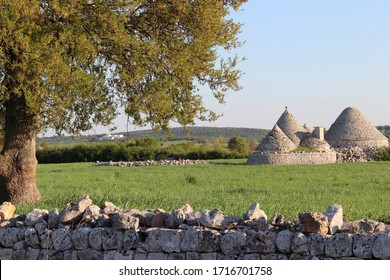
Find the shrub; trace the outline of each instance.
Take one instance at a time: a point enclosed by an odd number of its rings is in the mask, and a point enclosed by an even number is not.
[[[385,147],[376,149],[375,155],[374,158],[375,161],[390,161],[390,145],[389,147]]]

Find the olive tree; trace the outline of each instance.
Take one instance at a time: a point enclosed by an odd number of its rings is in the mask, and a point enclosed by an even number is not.
[[[195,119],[213,120],[218,116],[204,106],[199,89],[207,88],[222,103],[227,89],[239,90],[238,80],[241,74],[236,65],[239,58],[235,55],[222,59],[218,52],[219,48],[230,51],[240,46],[237,36],[241,25],[228,18],[229,13],[239,9],[246,0],[17,0],[0,0],[0,124],[4,137],[4,143],[0,155],[0,201],[34,202],[40,199],[35,176],[37,161],[35,155],[36,134],[45,129],[52,128],[59,133],[76,134],[98,124],[110,125],[121,107],[135,125],[150,123],[154,128],[166,129],[172,120],[183,125],[192,124]]]

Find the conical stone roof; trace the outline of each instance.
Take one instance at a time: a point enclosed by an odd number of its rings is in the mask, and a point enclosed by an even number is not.
[[[298,121],[288,110],[286,106],[286,109],[276,123],[279,127],[291,140],[295,145],[299,145],[300,142],[303,137],[307,132],[307,131]]]
[[[333,147],[351,147],[355,146],[366,147],[382,147],[388,145],[388,140],[378,129],[374,127],[360,111],[355,108],[349,107],[342,111],[342,112],[325,135],[325,140]]]
[[[297,146],[291,141],[289,137],[287,137],[277,124],[273,127],[273,128],[261,142],[257,148],[256,149],[256,150],[264,152],[287,152],[292,150],[296,148]]]

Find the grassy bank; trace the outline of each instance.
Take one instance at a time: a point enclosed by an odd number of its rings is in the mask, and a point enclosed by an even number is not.
[[[34,207],[48,209],[61,208],[68,202],[88,194],[97,206],[107,200],[125,209],[137,208],[141,209],[162,208],[168,211],[188,202],[195,210],[219,208],[227,215],[242,215],[253,201],[258,201],[269,217],[276,213],[281,213],[288,219],[295,219],[299,211],[324,211],[328,205],[336,203],[343,206],[345,219],[353,220],[363,218],[370,218],[390,223],[390,162],[332,164],[328,165],[275,166],[246,166],[244,160],[230,160],[228,161],[218,161],[212,165],[178,166],[126,167],[96,167],[91,163],[56,164],[38,165],[37,178],[42,195],[42,202],[36,205],[18,205],[17,213],[23,213]]]

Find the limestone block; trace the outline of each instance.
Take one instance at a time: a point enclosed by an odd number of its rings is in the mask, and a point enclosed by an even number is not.
[[[186,260],[199,260],[200,258],[200,256],[198,252],[186,252],[185,257]]]
[[[89,234],[91,230],[91,228],[81,227],[83,228],[79,228],[72,231],[71,238],[73,242],[74,248],[78,250],[84,250],[88,248],[89,246],[88,239],[89,241]]]
[[[328,237],[325,243],[325,255],[329,257],[337,258],[344,257],[349,257],[353,255],[353,249],[352,251],[353,243],[353,237],[351,234],[345,233],[340,233],[332,236]]]
[[[53,245],[51,236],[52,234],[52,230],[50,230],[48,224],[45,222],[41,222],[36,224],[35,225],[35,229],[39,237],[40,242],[40,246],[43,248],[51,248]]]
[[[7,248],[0,248],[0,260],[12,260],[13,256],[13,249]]]
[[[325,254],[325,246],[326,238],[328,238],[324,235],[318,234],[310,234],[308,238],[308,243],[309,251],[310,255],[315,256],[320,256]]]
[[[16,209],[16,207],[10,202],[4,201],[0,206],[0,221],[5,220],[6,220],[10,219],[13,215]]]
[[[170,228],[176,228],[182,224],[183,224],[186,217],[186,215],[187,215],[193,212],[193,210],[191,206],[187,204],[185,204],[179,208],[172,211],[167,217],[165,221],[167,227]]]
[[[166,260],[168,259],[168,255],[164,253],[149,253],[147,257],[147,260]]]
[[[53,245],[56,250],[63,251],[68,250],[73,248],[73,243],[71,237],[72,232],[71,230],[63,229],[57,229],[52,232],[52,237]]]
[[[186,220],[185,218],[186,224],[187,224],[191,226],[200,226],[201,211],[196,211],[194,212],[193,212],[186,214]]]
[[[168,257],[168,260],[185,260],[186,255],[184,254],[186,253],[170,253]]]
[[[25,260],[26,258],[26,251],[25,249],[21,249],[19,250],[14,250],[13,253],[13,259],[16,260]]]
[[[100,214],[101,210],[99,206],[95,205],[89,205],[85,210],[83,214],[83,220],[94,222]]]
[[[218,250],[219,250],[221,242],[221,235],[218,231],[212,230],[201,230],[199,236],[199,244],[200,246],[199,251],[202,252],[214,252]]]
[[[151,227],[158,227],[160,228],[165,227],[165,221],[167,218],[169,214],[162,210],[157,210],[153,218],[151,223]]]
[[[31,248],[33,247],[28,247],[27,249],[26,256],[26,260],[37,260],[39,257],[41,249]]]
[[[297,232],[296,234],[295,232],[293,239],[292,238],[291,248],[293,253],[301,255],[307,255],[309,254],[309,250],[308,239],[302,232]]]
[[[58,209],[54,209],[48,212],[48,224],[49,228],[54,229],[52,228],[57,228],[59,223],[59,214]]]
[[[328,218],[329,226],[329,234],[334,234],[342,227],[343,223],[343,210],[341,205],[333,204],[335,205],[330,205],[324,213],[324,215]]]
[[[103,229],[101,228],[92,228],[89,234],[89,239],[88,239],[90,247],[91,247],[96,250],[98,250],[98,251],[103,249],[102,244],[102,233]]]
[[[354,232],[361,233],[374,233],[376,228],[379,223],[376,221],[367,219],[364,219],[360,220],[352,222],[352,227],[354,231]]]
[[[76,250],[67,250],[63,252],[64,258],[64,260],[79,260],[78,253],[78,251]]]
[[[190,229],[182,232],[182,236],[181,240],[180,249],[182,252],[195,251],[197,252],[200,251],[199,237],[200,235],[199,231],[195,229]]]
[[[82,198],[81,198],[75,202],[71,203],[68,208],[64,209],[59,215],[59,222],[63,224],[71,223],[75,223],[79,222],[82,218],[85,210],[88,206],[92,205],[92,201],[89,197],[88,195]]]
[[[18,250],[27,249],[28,245],[25,240],[21,240],[21,241],[15,243],[13,248],[14,250]]]
[[[287,255],[283,254],[279,254],[273,253],[274,254],[270,254],[262,255],[261,259],[264,260],[288,260],[288,259]]]
[[[137,230],[139,226],[139,218],[137,218],[131,215],[131,213],[125,212],[123,213],[117,213],[112,216],[112,228],[115,229],[135,230]]]
[[[104,251],[103,260],[114,260],[114,257],[117,252],[116,250],[111,250],[109,251]]]
[[[201,216],[199,221],[202,226],[213,228],[221,228],[221,225],[224,219],[224,216],[222,212],[218,209],[213,209],[215,210],[207,210],[201,211]]]
[[[390,258],[390,233],[384,234],[386,233],[384,233],[378,234],[375,240],[373,245],[372,252],[373,256],[378,259],[382,259],[389,260]]]
[[[91,248],[86,248],[88,249],[82,250],[77,251],[77,254],[80,260],[102,260],[103,258],[104,253],[101,251],[96,250]]]
[[[147,244],[148,252],[165,252],[169,253],[176,252],[180,252],[181,236],[181,230],[159,229],[153,229],[149,231],[149,233],[147,238],[145,242]]]
[[[304,232],[313,233],[323,234],[327,234],[328,233],[329,225],[328,218],[324,215],[320,213],[316,212],[309,212],[307,213],[299,213],[299,219],[300,225],[303,229]]]
[[[243,219],[246,220],[256,220],[260,218],[265,218],[263,219],[267,220],[267,217],[264,211],[260,209],[259,203],[255,202],[248,208],[248,209],[244,215],[243,214]]]
[[[294,236],[294,233],[288,230],[283,230],[279,232],[276,241],[276,246],[280,253],[290,253],[291,251],[291,246],[292,240]]]
[[[140,239],[138,234],[137,231],[133,230],[128,230],[126,231],[125,232],[123,246],[124,249],[126,250],[130,250],[140,246]]]
[[[242,252],[242,247],[244,247],[246,243],[246,234],[242,232],[238,231],[237,232],[231,231],[223,235],[221,239],[221,243],[220,247],[222,252],[226,255],[239,254]]]
[[[136,252],[134,255],[134,260],[147,260],[147,253],[142,253]]]
[[[288,259],[291,260],[309,260],[313,257],[312,256],[308,255],[303,255],[295,253],[292,253],[289,257]]]
[[[41,244],[38,234],[34,228],[30,227],[25,230],[25,240],[28,245],[29,246],[33,248],[40,248],[40,242]]]
[[[124,253],[116,252],[114,256],[114,260],[133,260],[135,251],[128,251]]]
[[[218,254],[219,253],[213,252],[211,253],[200,253],[199,255],[199,259],[202,260],[217,260]]]
[[[20,230],[19,228],[12,228],[8,227],[6,228],[0,228],[0,244],[4,247],[9,248],[13,248],[15,243],[19,241],[19,238],[18,238]]]
[[[38,260],[62,260],[64,259],[64,255],[63,251],[60,251],[53,249],[49,250],[41,250],[39,255]]]
[[[257,232],[253,230],[251,230],[247,232],[247,246],[246,251],[249,253],[253,252],[254,253],[258,252],[259,253],[275,253],[276,251],[276,241],[278,234],[274,232],[269,231],[263,232],[264,231]]]
[[[112,250],[122,248],[124,240],[124,232],[119,230],[117,230],[110,228],[103,228],[105,229],[101,232],[102,240],[102,244],[103,250]]]
[[[375,238],[375,236],[370,234],[356,234],[354,238],[353,248],[353,252],[356,257],[364,259],[372,259],[373,255],[372,254],[372,250]]]
[[[101,214],[105,214],[110,216],[116,213],[124,212],[123,211],[123,209],[119,208],[121,207],[118,207],[111,202],[104,202],[102,206],[101,204]]]
[[[150,228],[148,227],[152,227],[152,223],[153,219],[156,214],[153,212],[146,210],[140,212],[141,217],[143,217],[144,222],[145,220],[145,225],[143,226]]]
[[[46,221],[48,218],[48,211],[43,209],[31,209],[26,215],[25,224],[28,226],[33,226],[37,223],[42,221]]]
[[[225,216],[222,222],[221,223],[221,228],[224,229],[229,229],[233,228],[243,220],[240,217],[236,216]]]
[[[243,256],[243,260],[261,260],[261,254],[257,253],[249,253],[251,254],[246,254]]]

